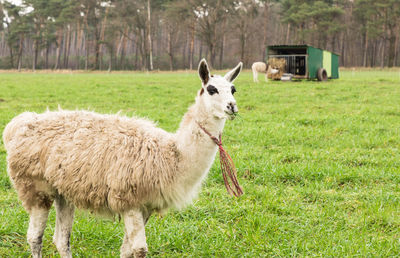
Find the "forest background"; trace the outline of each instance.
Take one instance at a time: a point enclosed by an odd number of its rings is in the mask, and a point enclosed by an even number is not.
[[[242,60],[247,68],[254,62],[265,60],[266,46],[280,44],[308,44],[340,54],[340,65],[348,67],[385,67],[400,66],[400,0],[394,0],[241,0],[120,0],[110,1],[88,0],[21,0],[7,1],[1,0],[0,8],[0,69],[73,69],[96,70],[162,70],[193,69],[202,57],[206,57],[213,68],[222,69],[229,67]]]

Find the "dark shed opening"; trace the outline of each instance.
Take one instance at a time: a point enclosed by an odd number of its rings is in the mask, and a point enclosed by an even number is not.
[[[281,58],[285,59],[286,63],[285,70],[286,73],[290,73],[294,75],[299,77],[303,77],[307,76],[307,46],[295,46],[297,47],[289,46],[277,46],[275,47],[270,47],[268,50],[268,54],[269,58]]]

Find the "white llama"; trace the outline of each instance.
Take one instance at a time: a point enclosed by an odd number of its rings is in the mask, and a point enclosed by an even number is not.
[[[72,257],[70,249],[70,239],[75,207],[103,214],[121,214],[125,225],[125,234],[120,251],[121,257],[145,257],[147,252],[145,225],[152,212],[162,212],[170,208],[181,208],[190,203],[196,196],[214,160],[218,147],[200,127],[201,126],[213,135],[217,136],[222,132],[226,119],[233,119],[238,110],[233,94],[237,91],[232,83],[241,71],[242,62],[224,76],[211,76],[205,59],[200,62],[198,71],[203,84],[196,97],[195,103],[184,116],[177,133],[169,133],[157,127],[151,122],[143,119],[124,117],[116,115],[103,115],[86,111],[62,111],[39,114],[27,112],[15,117],[6,127],[3,134],[3,139],[7,152],[8,172],[25,209],[29,212],[30,218],[27,239],[30,245],[33,257],[41,257],[42,238],[50,208],[55,201],[56,223],[53,241],[62,257]]]
[[[255,82],[259,82],[258,79],[258,72],[263,73],[265,73],[265,79],[267,83],[268,81],[268,74],[275,74],[279,72],[279,70],[271,67],[269,64],[265,64],[264,62],[256,62],[252,64],[253,80]]]

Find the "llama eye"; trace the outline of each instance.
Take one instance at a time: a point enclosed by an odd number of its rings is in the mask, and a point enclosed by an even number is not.
[[[216,93],[218,94],[219,93],[217,88],[215,86],[211,85],[210,84],[207,88],[208,93],[211,95],[215,94]]]
[[[233,86],[231,86],[231,91],[233,96],[236,91],[235,87]]]

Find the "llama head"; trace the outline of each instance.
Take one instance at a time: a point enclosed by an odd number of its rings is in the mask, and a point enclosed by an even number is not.
[[[200,62],[198,70],[200,78],[202,82],[202,88],[199,93],[199,98],[202,102],[202,104],[207,112],[211,114],[218,119],[227,119],[233,120],[238,110],[234,96],[236,90],[233,82],[239,74],[242,68],[242,61],[233,69],[225,74],[223,77],[218,75],[210,75],[207,62],[204,58]]]
[[[271,68],[271,74],[277,74],[279,72],[279,68]]]
[[[268,72],[272,74],[277,74],[279,71],[279,67],[275,67],[271,66],[268,64],[267,65],[267,72]]]

